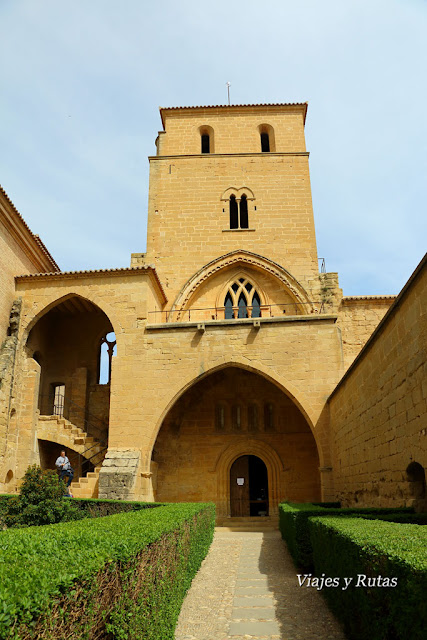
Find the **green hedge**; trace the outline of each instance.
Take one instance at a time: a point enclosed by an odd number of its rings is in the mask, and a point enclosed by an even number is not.
[[[390,509],[380,509],[370,508],[360,509],[320,507],[310,503],[283,503],[279,505],[279,527],[283,538],[286,542],[289,550],[295,562],[298,567],[309,568],[313,567],[313,561],[308,522],[308,518],[318,516],[324,516],[337,515],[346,517],[363,514],[378,515],[411,513],[414,511],[410,508]]]
[[[90,517],[94,518],[106,516],[124,512],[137,511],[144,509],[149,509],[161,506],[164,503],[143,502],[100,499],[95,499],[73,498],[72,503],[77,505],[80,510],[84,513],[86,517]]]
[[[387,514],[383,515],[381,514],[375,515],[365,514],[361,514],[360,517],[367,519],[381,520],[389,522],[393,522],[403,524],[410,524],[427,525],[427,513],[397,513],[393,514]]]
[[[427,609],[424,604],[427,591],[427,556],[426,552],[427,530],[417,525],[391,523],[380,520],[374,521],[358,518],[317,517],[308,519],[316,576],[340,577],[340,585],[335,588],[323,588],[322,593],[327,599],[332,610],[344,623],[346,632],[351,640],[408,640],[423,640],[427,627]],[[347,589],[342,589],[345,577],[354,578]],[[397,579],[397,586],[387,586],[386,577],[392,585],[391,578]]]
[[[77,640],[85,638],[112,637],[118,639],[172,640],[176,623],[184,595],[209,548],[213,535],[215,508],[212,504],[181,503],[93,519],[0,532],[1,561],[0,566],[0,638],[67,638]]]

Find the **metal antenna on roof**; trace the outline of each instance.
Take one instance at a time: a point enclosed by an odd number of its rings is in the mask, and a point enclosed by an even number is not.
[[[230,105],[230,88],[231,84],[228,80],[228,82],[226,82],[228,97],[228,105]]]

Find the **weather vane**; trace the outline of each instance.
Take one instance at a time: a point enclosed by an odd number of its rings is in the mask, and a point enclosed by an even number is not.
[[[227,81],[229,82],[226,82],[228,97],[228,105],[230,105],[230,90],[231,82]]]

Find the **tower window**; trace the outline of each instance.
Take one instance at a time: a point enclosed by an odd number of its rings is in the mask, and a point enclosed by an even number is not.
[[[231,195],[229,200],[230,220],[230,229],[249,229],[248,212],[248,203],[246,195],[243,194],[240,200],[236,199],[235,195]]]
[[[209,154],[214,153],[214,131],[212,127],[207,125],[199,127],[198,131],[200,136],[201,152],[203,154]]]
[[[261,132],[260,136],[261,140],[261,151],[264,152],[270,152],[270,143],[269,134],[266,132]]]
[[[245,195],[242,195],[240,202],[239,210],[240,212],[240,228],[245,229],[247,229],[249,225],[248,224],[248,206],[247,199]]]
[[[231,283],[226,294],[224,301],[224,319],[243,318],[249,318],[247,317],[257,318],[261,317],[261,299],[253,284],[243,277]]]
[[[268,124],[262,124],[258,127],[258,131],[260,135],[261,152],[265,153],[272,152],[276,152],[275,141],[275,135],[274,130],[272,126]]]
[[[210,152],[210,138],[209,134],[202,134],[201,137],[201,152],[202,154],[206,153],[209,154]]]
[[[235,196],[233,194],[230,198],[230,229],[235,229],[239,228],[239,219],[238,204]]]

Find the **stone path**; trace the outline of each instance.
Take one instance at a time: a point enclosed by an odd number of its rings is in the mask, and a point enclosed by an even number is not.
[[[217,528],[212,546],[185,599],[176,630],[175,640],[347,640],[340,626],[329,610],[320,593],[313,588],[299,587],[293,562],[278,531],[252,532],[235,532],[222,528]]]

